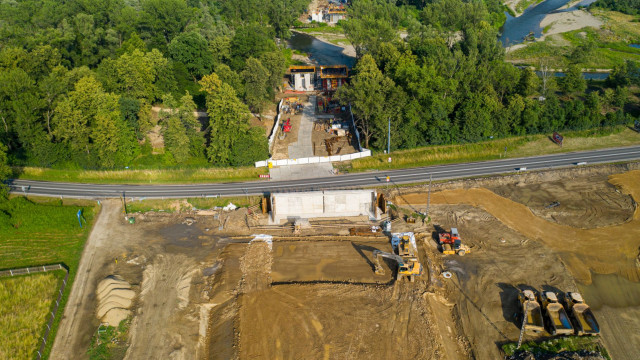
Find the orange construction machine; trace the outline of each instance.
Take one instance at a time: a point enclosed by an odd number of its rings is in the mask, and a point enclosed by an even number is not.
[[[470,248],[467,246],[462,244],[457,228],[451,228],[451,232],[445,232],[439,233],[439,244],[441,247],[443,254],[449,255],[452,254],[458,254],[459,256],[463,256],[467,253],[470,253]]]

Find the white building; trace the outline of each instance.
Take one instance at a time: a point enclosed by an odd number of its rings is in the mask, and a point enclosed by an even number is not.
[[[298,218],[319,218],[368,216],[371,219],[379,219],[379,214],[377,206],[377,195],[375,190],[328,190],[323,191],[288,193],[276,193],[271,195],[271,206],[270,219],[271,223],[279,224],[283,220],[292,220]]]

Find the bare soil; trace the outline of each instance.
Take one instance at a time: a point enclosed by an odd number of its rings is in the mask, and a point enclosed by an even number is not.
[[[455,184],[456,189],[439,191],[431,195],[431,215],[434,222],[446,229],[457,226],[466,244],[472,246],[472,253],[464,258],[453,256],[445,259],[440,266],[456,275],[450,280],[442,279],[449,299],[460,306],[459,320],[470,343],[474,357],[479,359],[499,357],[498,347],[501,343],[518,340],[519,328],[514,315],[518,312],[517,289],[551,290],[561,293],[568,291],[581,291],[593,308],[602,328],[602,339],[614,359],[636,359],[640,348],[640,324],[638,299],[640,272],[640,222],[635,199],[640,198],[640,171],[631,171],[602,177],[602,169],[594,169],[592,173],[566,173],[568,179],[561,181],[554,173],[550,177],[557,181],[546,183],[535,183],[525,177],[520,181],[492,187],[493,191],[482,188],[469,188]],[[424,209],[425,193],[414,193],[397,196],[396,202]],[[541,205],[557,200],[567,208],[555,210],[556,214],[546,214]],[[492,341],[496,346],[485,346]],[[509,199],[496,195],[505,194]]]
[[[380,236],[347,236],[349,227],[367,225],[367,219],[336,219],[311,222],[312,227],[295,236],[290,226],[267,226],[266,215],[249,216],[246,209],[207,215],[190,212],[136,214],[136,225],[127,224],[118,202],[106,202],[89,239],[52,354],[53,359],[84,358],[91,336],[98,329],[96,285],[108,275],[120,275],[137,294],[131,308],[133,315],[126,358],[209,359],[386,359],[405,358],[428,359],[502,359],[499,347],[503,342],[517,341],[519,335],[517,289],[553,290],[557,292],[580,291],[594,310],[602,328],[602,339],[614,359],[637,359],[634,349],[640,349],[640,262],[640,214],[634,199],[640,198],[640,171],[626,171],[628,167],[612,166],[437,184],[431,195],[430,224],[408,224],[396,219],[392,231],[415,231],[419,255],[426,272],[413,283],[394,281],[395,263],[384,261],[385,276],[374,274],[372,250],[392,251],[388,239]],[[457,227],[471,253],[464,257],[441,255],[435,240],[437,230]],[[414,187],[391,200],[402,209],[398,213],[426,210],[426,188]],[[251,239],[258,233],[274,234],[272,243]],[[559,207],[544,209],[553,200],[561,203]],[[187,216],[196,220],[190,227],[183,223]],[[448,280],[441,273],[450,271],[454,276]]]
[[[285,113],[281,114],[281,125],[288,119],[290,119],[292,128],[281,141],[280,136],[283,128],[277,129],[277,131],[272,150],[272,159],[276,160],[289,158],[288,151],[289,145],[298,141],[298,133],[300,126],[300,122],[302,117],[302,113],[296,115],[292,110],[290,114]],[[297,95],[301,103],[305,104],[305,106],[313,106],[308,102],[309,96],[305,95]]]

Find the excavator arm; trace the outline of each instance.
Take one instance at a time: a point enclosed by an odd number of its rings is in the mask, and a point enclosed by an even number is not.
[[[373,253],[374,262],[375,266],[375,273],[379,275],[384,275],[384,269],[381,265],[380,262],[380,258],[387,258],[395,261],[399,264],[397,265],[400,266],[405,263],[404,262],[403,258],[400,256],[395,254],[379,251],[381,250],[374,250]]]

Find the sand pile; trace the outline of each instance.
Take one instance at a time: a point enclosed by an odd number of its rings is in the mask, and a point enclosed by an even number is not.
[[[130,309],[132,305],[135,296],[135,292],[131,289],[131,285],[119,276],[115,275],[110,275],[99,283],[96,293],[97,294],[98,304],[96,315],[101,321],[111,326],[118,326],[120,322],[132,314]]]

